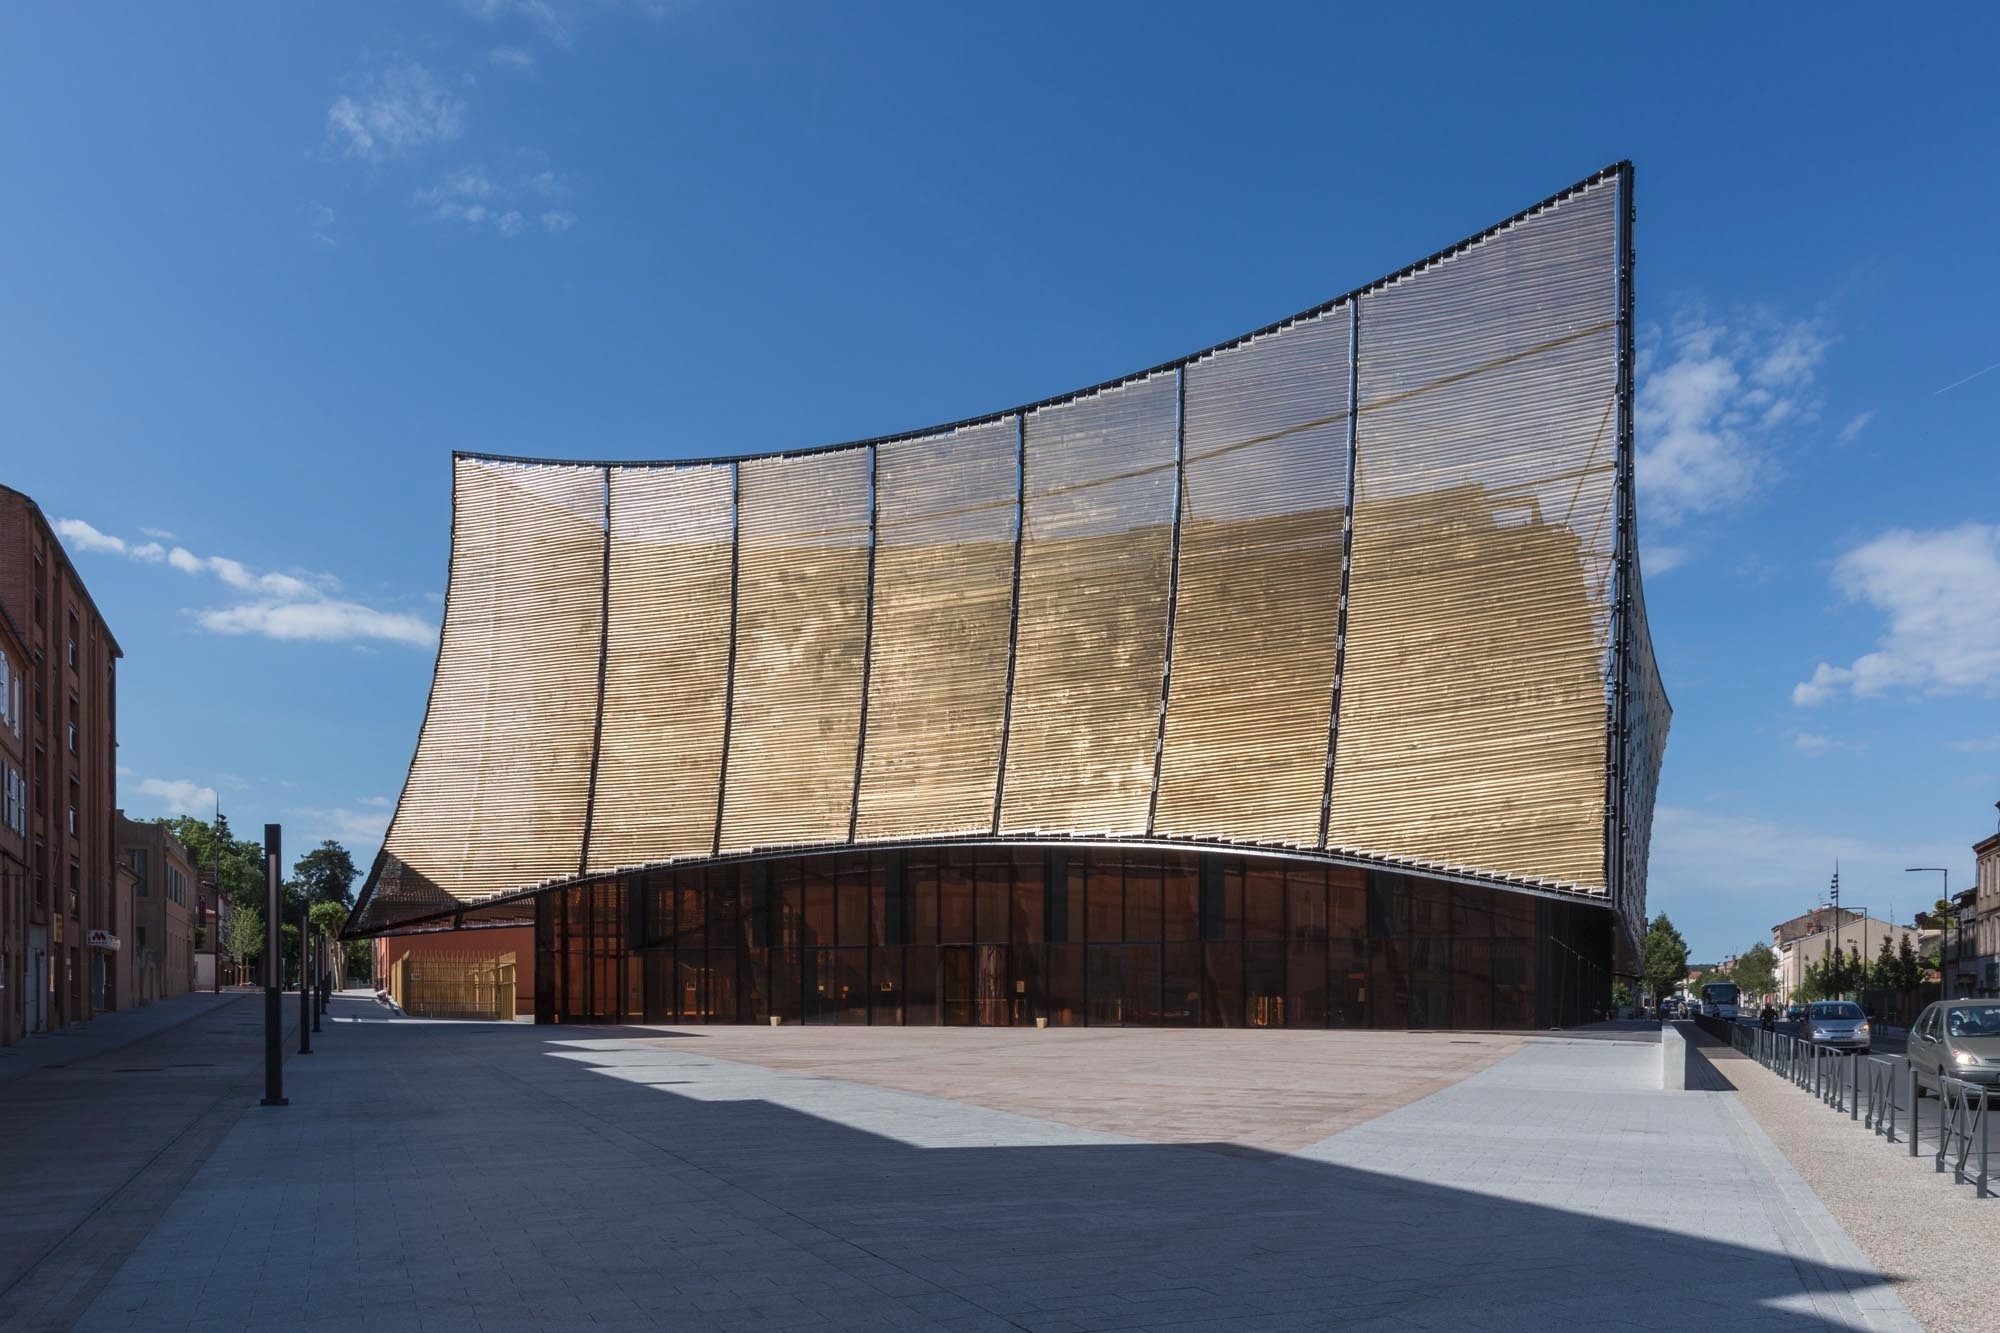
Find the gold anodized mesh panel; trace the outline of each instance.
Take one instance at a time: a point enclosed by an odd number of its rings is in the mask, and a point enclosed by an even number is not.
[[[868,713],[856,837],[861,840],[991,832],[1004,715],[1017,512],[1017,422],[1011,418],[942,435],[881,445],[877,467],[877,539]]]
[[[1197,361],[1185,371],[1185,462],[1171,686],[1154,832],[1162,836],[1302,845],[1318,843],[1336,659],[1347,463],[1350,384],[1349,308],[1343,307]]]
[[[1025,508],[1013,701],[1001,824],[1002,833],[1143,834],[1150,806],[1164,664],[1177,437],[1177,375],[1169,372],[1030,413],[1026,423]]]
[[[776,846],[846,841],[849,834],[861,705],[870,535],[870,452],[865,448],[810,455],[747,460],[740,464],[737,642],[721,852]]]
[[[458,459],[455,465],[453,548],[447,615],[431,701],[413,765],[385,849],[424,881],[460,901],[577,873],[588,793],[600,645],[605,474],[601,468]]]
[[[1358,457],[1347,636],[1329,846],[1428,865],[1494,872],[1601,891],[1605,879],[1605,683],[1613,540],[1617,365],[1617,182],[1607,179],[1360,301]]]
[[[671,468],[614,468],[611,472],[610,612],[596,794],[591,826],[588,867],[594,871],[709,853],[713,850],[728,682],[733,526],[732,469],[724,464]]]

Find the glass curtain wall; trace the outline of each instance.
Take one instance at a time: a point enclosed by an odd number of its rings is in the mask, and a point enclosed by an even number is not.
[[[656,872],[548,893],[537,900],[537,1021],[553,1022],[888,1024],[1350,1028],[1530,1028],[1586,1020],[1608,1005],[1612,915],[1604,908],[1409,875],[1222,854],[987,845],[824,855]]]

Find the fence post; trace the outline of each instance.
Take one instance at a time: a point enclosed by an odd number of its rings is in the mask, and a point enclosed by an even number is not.
[[[1852,1087],[1850,1105],[1850,1121],[1854,1122],[1859,1120],[1860,1112],[1860,1095],[1861,1061],[1865,1058],[1857,1052],[1850,1057],[1852,1076]]]
[[[1908,1142],[1908,1155],[1914,1159],[1918,1154],[1918,1142],[1920,1135],[1920,1088],[1915,1067],[1912,1063],[1909,1067],[1910,1098],[1912,1103]]]

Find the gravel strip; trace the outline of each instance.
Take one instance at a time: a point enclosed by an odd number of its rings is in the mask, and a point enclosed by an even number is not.
[[[1911,1159],[1904,1144],[1894,1146],[1715,1039],[1690,1029],[1689,1036],[1737,1092],[1739,1100],[1923,1325],[1933,1333],[1992,1328],[2000,1314],[2000,1198],[1978,1199],[1971,1184],[1955,1184],[1949,1174],[1935,1174],[1929,1151]],[[1937,1113],[1935,1100],[1925,1102],[1927,1116]]]

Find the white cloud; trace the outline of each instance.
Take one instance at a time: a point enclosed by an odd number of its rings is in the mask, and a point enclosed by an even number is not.
[[[1812,321],[1779,322],[1766,315],[1748,314],[1730,323],[1696,319],[1681,322],[1670,334],[1651,333],[1644,357],[1636,410],[1638,491],[1651,522],[1670,524],[1737,504],[1776,474],[1775,436],[1781,425],[1817,415],[1814,379],[1828,342]]]
[[[543,37],[560,47],[569,47],[571,40],[574,17],[567,6],[559,6],[550,0],[461,0],[461,7],[489,23],[515,17],[525,20]]]
[[[307,218],[308,234],[311,240],[320,245],[331,248],[338,244],[334,233],[337,217],[335,210],[314,200],[307,205]],[[173,534],[165,533],[159,535],[170,539]]]
[[[299,845],[310,846],[328,838],[347,844],[377,846],[381,843],[389,816],[382,810],[355,810],[343,807],[323,808],[306,807],[289,809],[288,815],[298,817],[303,823],[303,839]]]
[[[214,788],[196,783],[188,779],[162,779],[148,777],[137,783],[136,794],[157,800],[166,815],[208,815],[213,813],[218,798]]]
[[[174,539],[176,535],[174,532],[162,529],[142,526],[139,530],[141,534],[147,537],[164,541]]]
[[[430,188],[416,191],[413,195],[413,202],[428,206],[434,219],[463,221],[474,224],[484,221],[491,214],[488,202],[494,194],[493,182],[483,171],[473,168],[461,168],[445,177],[440,183]]]
[[[194,611],[195,622],[212,632],[235,635],[256,634],[275,639],[330,641],[380,640],[429,648],[435,643],[436,629],[425,619],[402,612],[384,611],[339,597],[340,581],[330,574],[302,571],[294,573],[259,571],[226,556],[200,556],[178,544],[169,550],[156,541],[136,546],[78,519],[60,519],[55,526],[83,549],[119,554],[146,563],[163,563],[191,576],[210,576],[245,599],[235,605]]]
[[[395,804],[388,798],[383,796],[367,796],[359,799],[361,805],[385,809],[390,808]]]
[[[79,550],[120,554],[127,554],[127,544],[124,540],[100,531],[86,521],[72,518],[58,518],[51,524],[58,536]]]
[[[1946,743],[1948,748],[1962,752],[2000,751],[2000,734],[1991,736],[1964,738]]]
[[[410,60],[398,60],[364,78],[355,96],[342,95],[327,109],[327,138],[342,154],[368,161],[381,161],[432,144],[454,141],[463,131],[465,103],[440,85],[422,65]]]
[[[487,62],[497,68],[519,73],[532,73],[537,67],[537,58],[531,51],[515,46],[496,46],[487,53]]]
[[[1861,412],[1849,420],[1836,435],[1836,444],[1844,446],[1853,442],[1873,421],[1875,414],[1872,410]]]
[[[513,202],[528,195],[554,199],[569,192],[560,174],[544,169],[511,181],[497,180],[482,167],[470,166],[453,171],[433,186],[413,192],[412,202],[425,209],[434,221],[461,223],[475,227],[490,223],[498,234],[510,240],[527,230],[528,219]],[[576,220],[573,213],[550,209],[539,216],[543,231],[554,233],[567,230]]]
[[[435,642],[436,630],[421,618],[398,612],[386,612],[355,603],[333,599],[289,600],[270,598],[231,607],[198,611],[196,621],[213,632],[235,635],[256,634],[279,640],[345,641],[357,639],[380,639],[427,648]]]
[[[1835,565],[1833,581],[1846,598],[1867,603],[1887,616],[1889,624],[1876,649],[1844,667],[1822,662],[1793,691],[1793,703],[1805,707],[1827,702],[1844,691],[1863,698],[1902,688],[1934,693],[2000,692],[2000,527],[1968,522],[1949,529],[1929,531],[1890,530],[1846,554]]]
[[[1824,755],[1837,751],[1858,754],[1865,753],[1866,745],[1856,742],[1844,741],[1813,732],[1798,732],[1793,735],[1794,747],[1804,753],[1816,756]]]
[[[1965,856],[1962,844],[1929,845],[1914,839],[1888,841],[1786,825],[1732,812],[1663,804],[1655,812],[1649,872],[1649,911],[1679,900],[1726,897],[1763,903],[1769,926],[1820,903],[1837,860],[1846,890],[1843,899],[1879,918],[1886,918],[1892,907],[1903,923],[1935,897],[1935,880],[1903,876],[1905,866],[1951,864]],[[1865,884],[1869,898],[1860,900],[1856,891]]]
[[[1687,562],[1691,554],[1687,547],[1676,545],[1646,545],[1642,540],[1641,549],[1641,563],[1644,573],[1649,576],[1663,574],[1681,566]]]

